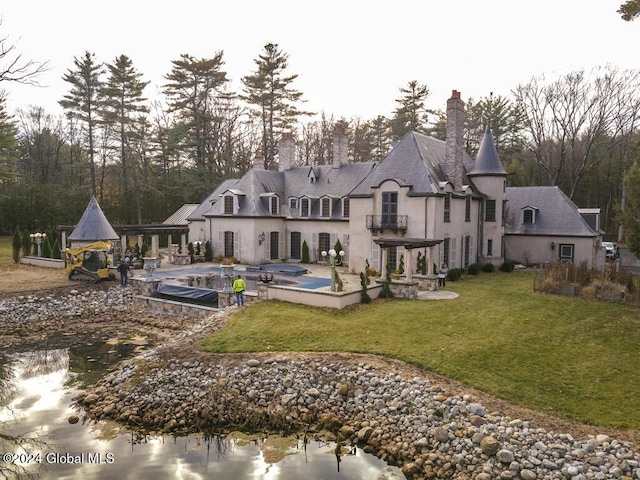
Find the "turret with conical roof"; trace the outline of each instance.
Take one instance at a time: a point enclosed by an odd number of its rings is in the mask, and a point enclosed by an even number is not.
[[[478,242],[481,250],[478,257],[482,262],[500,265],[503,261],[503,247],[506,188],[506,178],[507,174],[502,165],[498,155],[490,129],[487,125],[476,159],[467,171],[467,176],[474,185],[476,189],[484,198],[482,207],[480,235]]]
[[[467,175],[471,177],[484,176],[506,176],[507,174],[502,165],[497,152],[492,134],[491,134],[489,126],[487,126],[475,161],[467,173]]]

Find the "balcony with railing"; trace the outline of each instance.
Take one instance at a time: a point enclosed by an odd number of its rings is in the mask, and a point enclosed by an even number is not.
[[[399,232],[403,233],[407,231],[408,215],[366,215],[366,228],[375,233],[387,230],[393,231],[395,233]]]

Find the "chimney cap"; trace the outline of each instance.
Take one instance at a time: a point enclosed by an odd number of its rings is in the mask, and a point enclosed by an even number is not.
[[[340,121],[341,122],[337,122],[334,127],[334,134],[339,135],[346,135],[346,127],[345,123]]]
[[[293,138],[293,133],[289,131],[287,132],[283,132],[281,136],[281,140],[289,140]]]
[[[461,98],[460,94],[461,96],[460,92],[454,89],[453,91],[452,89],[451,99],[459,99]]]

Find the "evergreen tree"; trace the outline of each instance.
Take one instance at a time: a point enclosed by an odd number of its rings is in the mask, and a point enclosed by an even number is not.
[[[465,134],[466,142],[466,151],[474,158],[477,153],[486,127],[490,127],[496,148],[502,161],[506,161],[514,154],[523,151],[525,145],[524,132],[524,112],[521,106],[502,96],[494,96],[491,92],[488,97],[483,97],[477,103],[470,99],[466,105],[466,130]]]
[[[52,245],[51,254],[51,258],[56,259],[61,259],[61,248],[60,243],[57,237],[56,237]]]
[[[22,238],[19,227],[16,227],[14,233],[12,241],[12,257],[14,262],[18,264],[20,257],[20,251],[22,244]]]
[[[220,129],[215,127],[221,122],[215,108],[216,102],[229,97],[229,93],[222,90],[228,80],[225,73],[222,69],[223,63],[223,52],[219,51],[213,58],[197,59],[184,53],[179,59],[172,62],[173,66],[171,72],[164,77],[169,81],[164,87],[164,93],[168,96],[169,111],[175,113],[184,130],[184,143],[187,148],[187,154],[191,156],[195,162],[197,170],[202,174],[207,170],[212,171],[213,162],[210,158],[212,147],[220,139],[216,137]]]
[[[343,250],[342,246],[339,239],[335,241],[334,248],[334,249],[336,253],[338,253]]]
[[[132,139],[138,114],[145,113],[149,110],[144,104],[146,98],[142,95],[148,82],[141,81],[142,74],[138,73],[129,58],[124,54],[115,59],[113,63],[107,65],[108,71],[108,79],[102,90],[105,108],[103,114],[106,122],[114,126],[113,130],[117,133],[119,144],[121,168],[120,180],[121,186],[121,202],[125,209],[131,204],[129,178],[136,182],[137,178],[137,169],[135,163],[135,157],[132,153]],[[137,222],[142,223],[142,216],[140,208],[140,189],[135,187],[137,218]],[[121,218],[131,221],[132,219],[123,212]]]
[[[22,246],[23,256],[30,256],[33,248],[32,241],[29,230],[25,229],[22,233]]]
[[[213,261],[213,253],[211,243],[208,239],[205,244],[205,249],[204,258],[206,262],[210,262]]]
[[[635,19],[640,16],[640,0],[626,0],[620,7],[617,11],[621,16],[622,19],[626,21],[630,21]]]
[[[51,258],[52,251],[51,238],[47,235],[44,239],[42,243],[42,256],[45,258]]]
[[[92,194],[97,197],[95,162],[95,133],[99,121],[100,99],[102,84],[101,76],[104,72],[102,64],[96,63],[94,54],[86,51],[83,58],[74,57],[75,70],[68,70],[62,79],[71,84],[71,90],[58,103],[67,111],[70,116],[78,119],[86,125],[90,166]]]
[[[285,76],[284,72],[288,66],[288,54],[284,53],[276,44],[270,43],[264,46],[264,53],[254,60],[258,69],[251,74],[242,78],[245,95],[241,97],[249,104],[253,115],[259,119],[262,127],[262,148],[266,169],[273,167],[276,152],[276,140],[283,131],[290,130],[300,115],[310,115],[310,112],[300,111],[295,104],[301,101],[302,93],[292,88],[291,84],[299,75]]]
[[[5,92],[0,89],[0,182],[14,178],[16,174],[15,164],[19,157],[16,138],[17,130],[15,123],[12,117],[7,111],[7,98]]]
[[[626,193],[626,202],[624,211],[621,214],[621,220],[624,225],[625,242],[630,251],[636,255],[640,255],[640,167],[633,165],[624,177],[624,186]]]
[[[405,88],[400,88],[401,97],[395,100],[398,105],[391,121],[393,139],[396,141],[405,136],[408,132],[413,131],[423,133],[426,131],[426,126],[428,119],[428,111],[425,107],[425,100],[429,96],[430,92],[426,85],[419,84],[416,80],[411,80]]]

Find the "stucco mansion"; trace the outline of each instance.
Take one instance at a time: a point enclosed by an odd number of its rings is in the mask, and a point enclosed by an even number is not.
[[[257,155],[250,170],[240,178],[224,180],[188,217],[190,241],[210,241],[215,256],[234,257],[240,262],[248,264],[302,260],[303,241],[307,243],[311,261],[325,261],[320,252],[331,250],[338,239],[345,253],[344,261],[352,272],[363,271],[367,262],[380,272],[387,263],[394,269],[401,257],[415,267],[414,249],[426,249],[435,264],[447,263],[450,268],[465,268],[474,263],[491,263],[498,266],[506,259],[529,264],[552,262],[587,262],[588,266],[598,268],[604,264],[597,210],[581,211],[556,187],[506,187],[507,174],[498,157],[491,132],[487,128],[475,161],[463,150],[464,103],[455,89],[447,103],[446,139],[443,141],[411,131],[378,163],[349,163],[346,133],[339,125],[333,136],[333,161],[332,165],[296,166],[294,137],[285,133],[279,142],[279,171],[264,170],[262,157]]]

